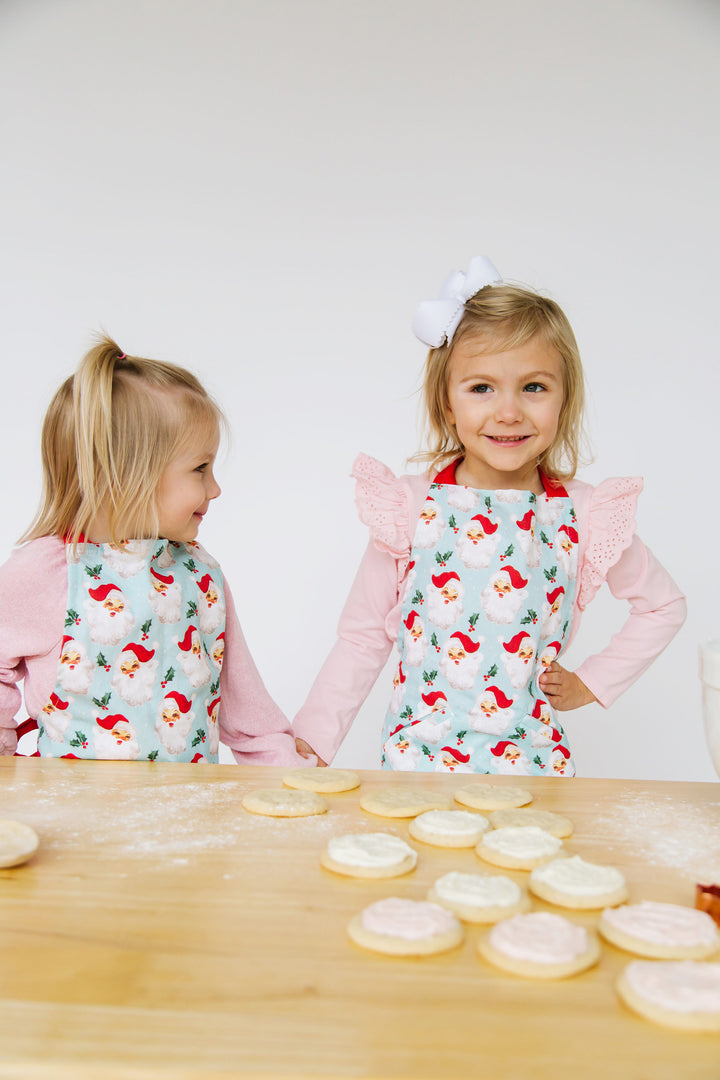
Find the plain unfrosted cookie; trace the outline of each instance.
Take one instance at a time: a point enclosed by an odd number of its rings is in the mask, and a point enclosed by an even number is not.
[[[0,867],[11,867],[19,865],[30,859],[37,849],[39,844],[39,838],[33,829],[24,823],[8,819],[0,819]]]
[[[372,904],[351,920],[347,931],[354,942],[364,948],[392,955],[426,955],[447,951],[460,945],[464,939],[461,925],[452,913],[442,906],[430,902],[396,898],[387,898]]]
[[[477,782],[461,788],[454,794],[455,801],[463,805],[482,810],[494,810],[520,807],[532,802],[532,795],[527,789],[502,785]]]
[[[408,826],[408,831],[414,838],[436,846],[458,848],[473,847],[490,825],[487,819],[481,815],[463,811],[449,810],[431,810],[424,812],[413,819]]]
[[[536,826],[560,838],[565,838],[573,834],[573,824],[569,819],[553,812],[533,809],[509,808],[495,811],[489,815],[493,828],[500,828],[510,826]]]
[[[515,882],[506,876],[477,873],[469,874],[454,871],[444,875],[435,881],[428,894],[428,899],[447,908],[463,921],[474,923],[490,924],[528,910],[530,901],[525,891]]]
[[[555,905],[576,909],[592,909],[620,904],[628,898],[627,884],[622,873],[615,868],[587,862],[578,856],[557,858],[532,870],[529,881],[529,889],[536,896]]]
[[[366,833],[364,834],[348,834],[332,838],[321,857],[321,864],[327,869],[345,876],[368,878],[389,878],[403,875],[413,870],[417,862],[417,852],[400,838],[388,833]]]
[[[384,817],[401,818],[415,817],[419,814],[432,809],[450,810],[451,804],[450,799],[435,792],[407,787],[398,787],[389,786],[375,788],[365,792],[360,799],[360,807],[368,812]]]
[[[622,972],[616,983],[618,994],[627,1006],[644,1017],[662,1025],[694,1031],[720,1031],[720,964],[685,961],[633,961]]]
[[[491,830],[484,834],[476,848],[476,854],[485,861],[509,869],[522,869],[531,870],[555,858],[562,847],[562,840],[538,826],[522,826],[510,826]]]
[[[559,979],[574,975],[594,965],[600,957],[600,946],[595,936],[584,928],[559,915],[545,912],[533,912],[514,916],[498,923],[478,944],[479,951],[488,962],[513,974],[533,978]]]
[[[344,792],[352,790],[360,786],[360,778],[356,772],[349,770],[326,768],[315,768],[310,767],[294,769],[283,777],[283,784],[289,788],[313,791],[324,794]]]
[[[242,799],[242,805],[247,811],[259,815],[277,817],[299,817],[316,815],[326,813],[329,805],[316,792],[284,789],[259,789],[246,793]]]
[[[604,938],[620,948],[644,957],[672,960],[700,960],[713,955],[720,949],[720,933],[709,914],[696,909],[674,904],[651,902],[644,902],[637,904],[605,909],[602,913],[598,928]]]

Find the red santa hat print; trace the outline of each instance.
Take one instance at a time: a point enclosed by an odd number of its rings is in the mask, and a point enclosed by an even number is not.
[[[469,753],[463,753],[456,748],[446,746],[442,748],[442,753],[451,756],[458,764],[467,764],[471,758]]]
[[[546,594],[548,603],[552,606],[565,592],[564,586],[559,586]]]
[[[193,643],[193,634],[197,632],[196,626],[190,625],[187,629],[185,634],[182,640],[178,642],[178,646],[182,651],[189,652],[191,651]]]
[[[459,631],[450,636],[449,642],[455,640],[459,642],[466,653],[473,654],[480,648],[480,642],[473,641],[465,634]]]
[[[121,591],[117,585],[110,583],[101,585],[94,589],[90,588],[88,591],[92,599],[99,602],[106,600],[110,592],[114,590],[119,592]]]
[[[507,653],[517,654],[525,639],[532,641],[531,635],[524,631],[520,631],[508,642],[503,642],[503,647]]]
[[[491,686],[486,689],[485,694],[493,696],[499,709],[508,709],[513,703],[513,699],[509,699],[499,687],[495,686]]]
[[[447,696],[441,691],[437,691],[427,694],[421,694],[424,703],[433,709],[447,703]]]
[[[206,594],[211,584],[213,584],[213,580],[211,576],[206,573],[203,577],[196,582],[200,591],[204,594]]]
[[[460,581],[458,573],[454,571],[450,571],[437,575],[432,575],[432,584],[438,589],[444,588],[447,583],[452,580]]]
[[[408,615],[404,623],[405,626],[408,630],[412,630],[415,620],[420,618],[418,614],[415,610],[411,610]]]
[[[121,714],[110,714],[106,716],[100,716],[96,718],[96,723],[105,730],[110,731],[119,723],[129,724],[128,718]]]
[[[499,527],[498,523],[494,523],[484,516],[480,514],[474,516],[471,520],[479,522],[485,535],[489,536],[495,533]]]
[[[517,526],[522,530],[526,532],[530,532],[533,525],[534,513],[530,508],[520,520],[516,519]]]
[[[520,589],[527,585],[528,580],[523,578],[516,568],[510,565],[506,565],[500,573],[500,574],[504,573],[508,575],[511,584],[514,589]]]
[[[178,691],[172,691],[166,695],[166,699],[169,698],[175,701],[176,704],[181,713],[185,714],[190,710],[192,702],[181,693]]]
[[[173,584],[174,580],[173,575],[165,575],[158,573],[155,569],[151,567],[150,572],[153,578],[165,585]]]
[[[123,648],[122,653],[124,654],[129,652],[132,653],[141,664],[148,662],[154,655],[155,649],[149,650],[140,644],[136,643],[130,643]]]
[[[569,539],[573,545],[577,545],[579,539],[577,530],[574,527],[563,524],[558,530],[558,535],[564,533]]]

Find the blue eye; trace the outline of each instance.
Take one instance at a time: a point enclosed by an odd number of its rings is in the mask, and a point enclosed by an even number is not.
[[[484,383],[480,383],[475,385],[470,388],[472,393],[484,394],[490,392],[491,388],[488,384]]]
[[[544,385],[534,382],[526,385],[524,389],[528,392],[535,393],[544,391],[546,389]]]

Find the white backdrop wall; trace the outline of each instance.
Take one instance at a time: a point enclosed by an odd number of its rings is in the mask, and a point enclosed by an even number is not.
[[[2,364],[4,395],[0,448],[4,462],[0,554],[4,559],[34,512],[40,488],[38,432],[49,397],[103,327],[129,352],[171,359],[195,370],[220,400],[232,424],[233,442],[219,472],[224,491],[205,522],[201,539],[221,560],[236,594],[246,635],[270,690],[290,716],[299,707],[333,639],[336,619],[367,539],[354,511],[350,465],[361,448],[400,471],[418,443],[416,392],[425,352],[408,330],[415,304],[474,253],[488,253],[505,275],[551,293],[569,313],[583,352],[590,392],[589,428],[596,459],[583,476],[644,475],[638,530],[688,593],[689,621],[659,662],[608,712],[595,705],[565,716],[581,774],[707,780],[715,777],[704,743],[697,672],[697,642],[718,633],[718,320],[720,11],[702,0],[546,0],[444,0],[295,0],[128,0],[112,4],[87,0],[5,0],[0,4]],[[385,671],[336,762],[375,767],[389,681]],[[569,664],[603,645],[625,614],[611,597],[600,595],[589,610]]]

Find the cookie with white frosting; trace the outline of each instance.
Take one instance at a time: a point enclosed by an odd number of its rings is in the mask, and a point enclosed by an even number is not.
[[[478,946],[481,955],[491,964],[516,975],[532,978],[558,979],[572,976],[594,965],[600,958],[600,946],[594,934],[562,916],[546,912],[531,912],[517,915],[497,923],[489,933],[479,941]]]
[[[435,846],[458,848],[473,847],[490,827],[489,821],[482,815],[466,811],[452,810],[431,810],[424,812],[413,819],[408,826],[409,833],[416,839]]]
[[[358,833],[332,837],[321,857],[321,863],[326,869],[345,876],[381,879],[401,876],[413,870],[417,862],[417,852],[401,838],[388,833]]]
[[[509,808],[495,811],[490,814],[490,820],[493,827],[498,828],[510,826],[536,826],[543,829],[559,838],[565,838],[573,834],[574,828],[572,822],[567,818],[557,813],[529,808]]]
[[[294,769],[285,775],[282,782],[286,786],[294,789],[309,790],[324,794],[343,792],[353,790],[360,786],[360,776],[352,770],[307,767]]]
[[[375,786],[365,791],[360,800],[360,808],[378,816],[397,818],[411,818],[431,809],[449,810],[451,806],[450,798],[429,790],[417,789],[413,787]]]
[[[460,788],[454,795],[455,801],[462,805],[481,810],[492,810],[521,807],[532,802],[532,795],[528,790],[517,787],[479,782],[475,782]]]
[[[303,791],[281,788],[279,789],[259,789],[246,793],[242,799],[242,805],[245,810],[255,814],[274,817],[297,817],[310,816],[326,813],[328,809],[328,805],[322,797],[313,791]]]
[[[614,867],[590,863],[577,856],[557,858],[532,870],[529,881],[529,889],[536,896],[550,903],[567,908],[580,909],[592,909],[620,904],[628,898],[627,884],[622,873]]]
[[[674,904],[647,901],[637,904],[605,909],[602,913],[598,927],[600,933],[608,941],[626,951],[648,958],[675,960],[699,960],[712,956],[720,949],[720,932],[709,914],[696,909]]]
[[[528,910],[531,904],[526,892],[515,882],[506,876],[480,873],[463,873],[454,871],[444,875],[436,880],[428,893],[428,900],[442,905],[466,923],[490,924]]]
[[[666,1026],[694,1031],[720,1032],[720,964],[694,961],[637,961],[630,962],[616,982],[617,993],[627,1006],[647,1019]]]
[[[538,826],[523,826],[525,827],[511,826],[489,830],[481,839],[475,849],[477,855],[486,862],[509,869],[524,869],[531,870],[555,858],[562,848],[562,840]]]
[[[354,942],[364,948],[393,955],[419,956],[442,952],[458,947],[463,941],[463,932],[461,924],[453,914],[442,906],[426,901],[417,901],[392,897],[373,903],[352,919],[348,927],[348,933]]]

